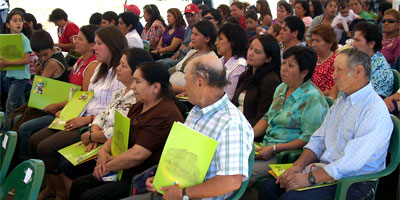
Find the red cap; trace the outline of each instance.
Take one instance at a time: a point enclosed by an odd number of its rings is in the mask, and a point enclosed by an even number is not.
[[[199,13],[199,9],[197,5],[193,3],[188,5],[185,7],[185,9],[184,13],[193,13],[191,14]]]
[[[134,4],[128,5],[124,4],[124,8],[138,16],[139,16],[141,12],[139,8],[135,5]]]

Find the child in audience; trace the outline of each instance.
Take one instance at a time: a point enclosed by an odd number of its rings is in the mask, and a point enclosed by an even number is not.
[[[245,13],[245,23],[247,27],[247,33],[249,40],[252,40],[257,34],[257,30],[256,30],[259,25],[257,19],[258,19],[257,16],[256,12],[250,10]]]
[[[272,35],[279,41],[277,42],[281,42],[280,34],[279,34],[282,28],[279,24],[273,24],[273,26],[272,24],[270,28],[269,28],[267,33]]]
[[[350,36],[351,38],[351,33],[348,25],[355,19],[359,18],[359,16],[349,9],[349,6],[347,2],[341,2],[339,5],[339,7],[340,15],[336,16],[332,22],[331,25],[334,29],[336,34],[337,41],[341,41],[340,40],[342,36],[344,30],[349,38]]]
[[[29,64],[30,54],[32,52],[29,40],[26,36],[21,33],[23,26],[23,21],[22,14],[18,12],[8,13],[5,23],[3,25],[1,33],[9,34],[22,34],[23,51],[23,58],[18,60],[8,60],[4,58],[0,58],[0,69],[5,67],[12,66],[18,66],[23,65],[26,67],[22,70],[11,70],[7,71],[5,77],[9,85],[8,90],[8,96],[6,101],[4,117],[3,122],[2,132],[6,131],[9,127],[10,124],[8,118],[11,112],[15,109],[22,105],[25,101],[24,90],[30,78]]]

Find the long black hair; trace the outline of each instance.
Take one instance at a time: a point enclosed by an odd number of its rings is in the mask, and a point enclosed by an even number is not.
[[[152,25],[155,20],[160,20],[164,28],[165,27],[167,26],[164,20],[161,16],[160,12],[157,6],[153,4],[148,4],[143,7],[143,10],[146,10],[147,13],[151,15],[151,17],[150,22],[145,25],[148,28]]]

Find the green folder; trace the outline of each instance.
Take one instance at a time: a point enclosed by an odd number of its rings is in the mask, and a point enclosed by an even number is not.
[[[76,85],[65,82],[43,77],[41,76],[35,75],[32,87],[28,104],[28,108],[29,107],[35,108],[43,110],[47,105],[55,103],[65,102],[69,100],[71,94],[75,91],[81,91],[81,86]]]
[[[279,177],[280,175],[284,173],[284,171],[288,169],[293,166],[293,163],[290,163],[286,164],[271,164],[269,165],[272,171],[272,173],[270,172],[275,178]],[[311,186],[302,188],[298,188],[295,190],[300,191],[301,191],[318,188],[328,186],[333,185],[337,183],[337,181],[333,181],[335,182],[329,182],[320,184],[316,184]]]
[[[82,91],[75,91],[72,96],[71,98],[66,105],[62,110],[59,115],[59,118],[55,118],[53,122],[50,124],[48,128],[60,130],[65,130],[65,128],[64,127],[67,121],[77,117],[82,116],[86,109],[87,104],[89,103],[93,96],[94,92]]]
[[[128,147],[129,138],[130,124],[130,118],[126,117],[123,115],[117,110],[115,110],[114,127],[114,132],[112,140],[111,149],[111,153],[113,157],[117,156],[126,151],[127,151]],[[121,180],[123,170],[119,170],[118,173],[118,177],[117,175],[118,180]]]
[[[103,144],[98,144],[97,148],[93,149],[88,152],[85,152],[86,145],[82,144],[82,142],[78,142],[73,144],[62,149],[58,150],[58,152],[62,155],[75,166],[96,158],[99,150],[102,145]]]
[[[217,141],[190,128],[179,122],[174,122],[162,153],[153,184],[157,191],[163,194],[164,192],[159,189],[162,187],[177,185],[181,188],[184,188],[199,184],[203,182],[218,144]]]
[[[24,50],[23,46],[22,35],[20,34],[0,34],[0,57],[11,61],[23,59],[24,57]],[[22,66],[9,66],[2,69],[1,68],[2,71],[11,70],[25,70],[25,65],[20,65]]]

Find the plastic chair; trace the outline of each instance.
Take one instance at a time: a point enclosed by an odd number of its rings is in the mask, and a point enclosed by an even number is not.
[[[375,192],[378,184],[379,178],[386,176],[393,172],[397,167],[399,165],[400,159],[400,120],[392,114],[391,118],[393,122],[394,126],[392,134],[390,141],[389,151],[390,161],[386,168],[382,171],[370,174],[363,175],[343,178],[338,181],[337,187],[335,195],[335,200],[345,200],[346,198],[348,188],[354,183],[368,181],[378,179],[375,188]]]
[[[233,194],[226,200],[239,200],[243,194],[246,190],[249,182],[250,180],[250,176],[253,168],[255,157],[255,149],[254,144],[252,150],[252,151],[249,157],[249,161],[247,162],[249,163],[248,174],[249,178],[244,182],[242,182],[241,187],[237,190],[233,192]]]
[[[15,188],[15,195],[14,199],[34,200],[37,198],[41,185],[44,174],[45,167],[43,161],[35,159],[30,159],[18,165],[0,185],[0,199],[4,199],[12,188]]]
[[[326,100],[330,108],[332,105],[333,105],[335,100],[330,97],[325,97]]]
[[[396,93],[400,87],[400,73],[396,70],[392,69],[393,75],[394,76],[393,89],[392,94]]]
[[[150,52],[150,42],[146,40],[143,40],[144,51],[145,50],[148,52]]]
[[[1,128],[4,117],[4,112],[0,112],[0,126]]]
[[[0,184],[2,183],[5,178],[10,164],[13,156],[17,141],[17,133],[13,131],[9,131],[2,134],[1,133],[0,140]]]

